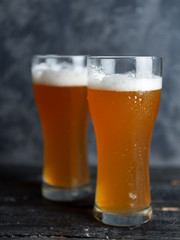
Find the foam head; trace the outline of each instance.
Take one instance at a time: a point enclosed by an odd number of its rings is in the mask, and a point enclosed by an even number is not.
[[[33,64],[32,68],[32,72],[33,82],[39,84],[47,85],[62,86],[87,86],[87,68],[82,65],[81,62],[82,60],[77,58],[75,64],[72,65],[72,64],[65,62],[58,63],[56,59],[50,58],[51,59],[46,59],[46,61],[42,63],[39,63]]]
[[[139,72],[137,75],[132,73],[127,73],[125,74],[115,74],[104,76],[106,75],[100,74],[93,76],[93,73],[90,77],[89,75],[88,83],[88,87],[90,88],[103,90],[116,91],[148,91],[157,90],[162,88],[162,77],[156,75],[150,74],[151,75],[145,74],[140,75]]]

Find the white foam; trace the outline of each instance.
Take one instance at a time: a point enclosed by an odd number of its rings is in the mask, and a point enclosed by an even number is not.
[[[129,74],[114,74],[107,76],[102,76],[98,75],[98,78],[94,77],[93,75],[89,77],[88,87],[90,88],[103,90],[116,91],[148,91],[157,90],[162,88],[162,77],[151,74],[150,75],[146,74],[141,76],[140,74],[136,75],[127,73]]]
[[[82,66],[74,65],[66,64],[68,63],[60,64],[56,63],[56,61],[52,62],[52,60],[50,64],[49,62],[37,64],[32,66],[32,70],[33,82],[39,84],[49,85],[58,86],[87,86],[87,68]]]

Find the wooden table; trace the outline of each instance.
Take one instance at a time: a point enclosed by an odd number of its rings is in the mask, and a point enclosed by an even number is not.
[[[128,228],[112,227],[99,223],[93,218],[92,213],[94,194],[88,198],[83,200],[70,203],[58,203],[49,201],[42,198],[40,190],[41,186],[41,170],[39,167],[25,166],[0,166],[0,239],[56,239],[60,238],[69,239],[131,239],[154,239],[158,240],[175,239],[180,239],[180,169],[176,168],[170,168],[166,169],[154,168],[151,169],[151,180],[152,204],[154,212],[152,221],[137,228]],[[92,170],[92,178],[93,186],[95,186],[95,167]]]

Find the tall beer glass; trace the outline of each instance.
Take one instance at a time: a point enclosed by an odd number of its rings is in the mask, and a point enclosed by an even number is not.
[[[139,225],[149,220],[152,215],[149,173],[149,157],[151,140],[153,129],[159,106],[162,86],[161,62],[161,58],[157,57],[90,57],[88,60],[88,99],[90,111],[95,130],[97,145],[98,162],[96,196],[94,210],[94,214],[95,218],[106,224],[118,226],[124,226]]]
[[[32,70],[34,94],[41,122],[44,142],[44,159],[43,174],[42,195],[47,199],[59,201],[68,201],[80,198],[86,196],[90,191],[90,184],[89,171],[87,157],[87,133],[89,113],[88,111],[87,92],[87,69],[86,65],[87,59],[85,56],[54,56],[49,55],[45,56],[34,56],[32,64]]]

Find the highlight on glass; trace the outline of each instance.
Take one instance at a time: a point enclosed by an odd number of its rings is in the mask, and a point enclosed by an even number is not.
[[[42,195],[47,199],[59,201],[69,201],[87,196],[91,192],[89,170],[87,156],[87,134],[89,115],[87,96],[87,56],[65,56],[47,55],[45,56],[34,56],[32,63],[32,72],[34,95],[42,127],[44,146],[44,157],[43,174]]]
[[[149,159],[151,140],[153,130],[160,102],[162,83],[162,59],[158,57],[90,57],[88,60],[88,99],[90,111],[95,131],[97,146],[98,163],[96,192],[95,203],[93,213],[96,219],[106,224],[117,226],[130,226],[139,225],[146,222],[151,219],[152,215],[149,172]]]

